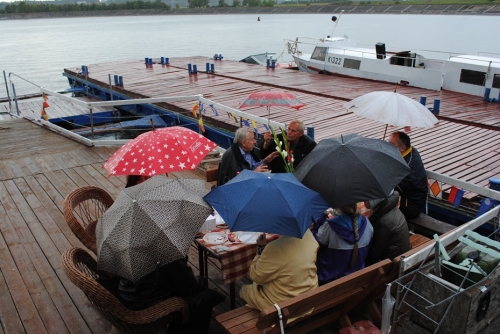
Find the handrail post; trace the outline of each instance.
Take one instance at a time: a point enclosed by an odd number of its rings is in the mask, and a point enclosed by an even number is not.
[[[18,105],[17,98],[15,90],[15,86],[13,82],[11,82],[12,87],[13,99],[15,102],[16,109],[17,111],[17,115],[20,116],[20,111]]]
[[[12,108],[10,97],[8,84],[6,76],[5,69],[3,72],[4,80],[6,88],[7,97],[9,102],[9,110],[13,109]]]
[[[94,139],[94,133],[93,116],[93,110],[92,106],[89,106],[90,121],[91,129],[91,138],[93,142]]]

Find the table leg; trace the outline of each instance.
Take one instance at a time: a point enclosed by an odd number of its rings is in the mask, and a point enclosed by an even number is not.
[[[204,274],[208,281],[208,252],[204,250]]]
[[[231,283],[230,284],[230,310],[235,309],[235,283],[233,282]]]
[[[205,274],[204,263],[204,251],[199,245],[198,247],[199,265],[199,273],[202,278]]]

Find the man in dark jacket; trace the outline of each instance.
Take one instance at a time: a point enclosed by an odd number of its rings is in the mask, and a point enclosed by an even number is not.
[[[387,258],[392,259],[406,252],[411,249],[408,226],[403,215],[397,206],[399,199],[399,193],[395,191],[386,199],[382,199],[372,200],[365,202],[365,206],[371,210],[369,219],[373,226],[374,234],[370,244],[368,255],[366,259],[366,266],[367,266]]]
[[[304,123],[299,120],[292,120],[289,125],[286,132],[286,136],[290,146],[290,152],[293,157],[293,165],[295,169],[306,155],[312,151],[316,145],[315,141],[306,135],[304,135],[305,127]],[[264,134],[264,140],[260,148],[262,156],[266,156],[276,151],[276,144],[270,130]],[[269,169],[274,173],[282,173],[286,172],[285,165],[283,158],[279,157],[273,160],[269,166]],[[283,142],[283,137],[282,133],[277,135],[279,141]]]
[[[388,141],[392,144],[396,146],[401,153],[411,170],[411,173],[406,176],[397,186],[395,190],[399,192],[401,196],[400,209],[408,222],[412,219],[418,217],[421,212],[425,212],[428,189],[426,172],[419,152],[413,147],[411,145],[409,136],[403,132],[393,132]]]
[[[273,152],[264,159],[260,160],[255,151],[256,140],[253,130],[249,128],[240,128],[235,133],[235,137],[233,143],[230,148],[225,151],[220,162],[218,172],[218,186],[223,185],[233,178],[243,170],[246,169],[252,170],[258,172],[264,172],[268,171],[268,165],[274,158],[278,156],[278,152]]]
[[[156,304],[173,296],[181,297],[186,300],[189,308],[190,316],[188,323],[183,325],[179,321],[175,321],[170,324],[168,329],[168,333],[198,334],[208,333],[209,329],[212,312],[212,308],[225,300],[225,296],[213,290],[206,288],[207,283],[204,278],[195,276],[192,270],[187,263],[187,257],[170,263],[158,268],[153,272],[140,279],[134,283],[124,278],[121,279],[118,288],[118,296],[125,306],[133,310],[142,310]]]

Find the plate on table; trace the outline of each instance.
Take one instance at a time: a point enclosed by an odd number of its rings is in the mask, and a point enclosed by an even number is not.
[[[257,240],[261,233],[259,232],[237,232],[237,237],[240,242],[247,244],[256,244]]]
[[[226,233],[216,232],[211,232],[204,235],[203,239],[207,244],[211,244],[216,245],[224,243],[226,240],[227,242],[227,237]]]

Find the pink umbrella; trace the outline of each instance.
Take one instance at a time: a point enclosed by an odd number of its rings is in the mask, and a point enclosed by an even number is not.
[[[205,156],[218,145],[200,134],[186,128],[175,126],[165,128],[157,129],[144,133],[129,142],[116,151],[104,165],[103,167],[108,171],[109,175],[147,175],[152,176],[172,172],[186,170],[194,170]]]
[[[267,107],[268,111],[268,120],[270,115],[270,106],[280,106],[289,107],[297,110],[306,105],[304,103],[292,95],[292,94],[280,91],[264,91],[262,92],[255,92],[250,94],[241,104],[239,108],[257,107],[258,106],[263,107],[263,106]]]

